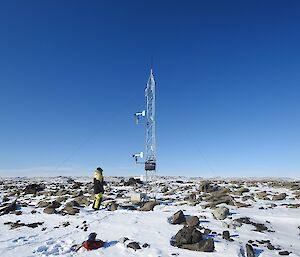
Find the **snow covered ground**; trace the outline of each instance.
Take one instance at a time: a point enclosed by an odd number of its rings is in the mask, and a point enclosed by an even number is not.
[[[6,257],[19,256],[114,256],[147,256],[151,257],[178,256],[188,257],[197,256],[233,257],[238,256],[246,256],[245,244],[249,242],[254,246],[255,256],[265,257],[276,256],[286,251],[293,257],[300,256],[300,201],[296,182],[294,189],[290,189],[290,184],[279,185],[280,181],[275,183],[254,181],[250,182],[232,181],[228,182],[218,181],[210,182],[224,188],[230,188],[230,194],[234,199],[249,205],[248,207],[240,207],[223,203],[217,206],[227,206],[231,212],[225,220],[216,220],[212,214],[213,208],[204,208],[206,193],[201,191],[201,181],[185,179],[180,181],[169,178],[161,178],[157,190],[157,199],[160,204],[154,207],[154,211],[131,210],[124,208],[130,204],[129,197],[131,192],[144,190],[143,186],[128,186],[114,178],[108,184],[105,205],[114,201],[119,204],[119,208],[113,212],[105,209],[94,212],[90,206],[80,207],[80,213],[73,215],[62,215],[58,212],[64,207],[57,207],[58,213],[52,214],[43,213],[44,208],[37,206],[43,200],[53,200],[66,195],[67,201],[79,196],[75,193],[81,191],[91,199],[90,193],[91,185],[89,178],[73,178],[83,184],[72,189],[73,182],[64,177],[46,179],[40,178],[25,179],[19,178],[1,180],[1,190],[0,201],[1,207],[16,200],[19,205],[17,210],[0,216],[0,256]],[[175,247],[170,245],[170,239],[185,225],[174,225],[169,222],[173,214],[181,209],[186,216],[195,216],[199,217],[201,229],[205,228],[211,230],[208,236],[214,238],[215,252],[198,252]],[[82,243],[91,232],[96,232],[98,238],[106,242],[103,248],[91,251],[80,249],[77,253],[71,250],[72,245]],[[60,187],[68,191],[57,195],[38,194],[24,194],[22,190],[27,185],[32,183],[47,184],[43,192],[59,192]],[[259,232],[250,224],[242,224],[242,226],[233,226],[233,220],[247,216],[251,221],[265,225],[269,229]],[[151,246],[136,251],[117,241],[123,237],[127,237],[142,244],[146,243]],[[18,220],[24,224],[43,222],[35,228],[24,226],[14,228],[10,226]],[[229,241],[222,238],[223,230],[228,230],[233,241]],[[281,193],[287,194],[285,199],[276,201],[271,198]],[[267,248],[267,243],[261,240],[267,240],[277,249],[271,250]],[[257,193],[264,192],[269,196],[262,199],[257,197]],[[235,193],[242,187],[250,190],[241,194]],[[194,204],[188,198],[192,194],[197,195]]]

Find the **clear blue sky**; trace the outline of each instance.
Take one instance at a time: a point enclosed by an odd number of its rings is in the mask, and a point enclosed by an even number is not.
[[[133,113],[144,108],[144,89],[149,74],[152,55],[154,60],[154,72],[157,84],[157,147],[158,173],[163,175],[212,176],[281,176],[300,177],[300,1],[33,1],[11,1],[0,2],[0,176],[19,175],[89,175],[96,166],[102,166],[106,175],[122,175],[143,174],[143,167],[134,165],[131,154],[144,149],[145,133],[143,125],[136,126]]]

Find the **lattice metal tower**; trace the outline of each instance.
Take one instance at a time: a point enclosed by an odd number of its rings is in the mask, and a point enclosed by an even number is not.
[[[139,121],[139,117],[142,116],[142,117],[146,116],[146,147],[145,162],[138,162],[138,158],[143,158],[144,156],[143,152],[139,153],[133,155],[137,163],[143,163],[145,166],[146,176],[146,180],[151,181],[155,180],[156,172],[156,151],[155,122],[155,86],[156,84],[154,79],[153,70],[151,69],[149,78],[147,82],[145,91],[146,103],[146,111],[139,112],[135,113],[136,121],[138,125]]]
[[[154,78],[153,71],[151,68],[150,74],[145,91],[146,103],[146,148],[145,163],[145,167],[146,175],[147,179],[153,180],[155,176],[156,170],[156,148],[155,121],[155,83],[156,85]]]

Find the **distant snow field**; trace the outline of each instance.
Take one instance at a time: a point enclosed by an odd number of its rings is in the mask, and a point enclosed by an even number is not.
[[[54,177],[56,178],[0,178],[0,256],[6,257],[63,256],[105,256],[109,257],[124,256],[145,256],[154,257],[175,256],[190,257],[194,256],[235,257],[248,257],[253,256],[266,257],[286,255],[294,257],[300,255],[300,182],[288,180],[222,180],[221,178],[209,180],[183,178],[159,177],[157,181],[147,184],[139,179],[110,177],[107,181],[102,207],[98,212],[90,208],[93,200],[93,184],[91,178]],[[75,252],[92,231],[97,233],[97,239],[105,240],[104,247],[91,251],[81,248]],[[191,242],[185,242],[181,233],[185,227],[189,231],[197,231],[201,238]],[[149,208],[142,202],[132,202],[131,195],[147,192],[151,203]],[[200,243],[213,239],[213,251],[204,252],[198,247]],[[129,248],[130,242],[136,242],[140,249]],[[185,249],[195,247],[198,242],[197,250]]]

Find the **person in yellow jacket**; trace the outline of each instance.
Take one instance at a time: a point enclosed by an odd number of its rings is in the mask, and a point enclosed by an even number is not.
[[[95,210],[99,210],[101,204],[104,191],[103,183],[104,185],[103,170],[99,167],[95,170],[94,175],[94,200],[93,207],[91,207]]]

